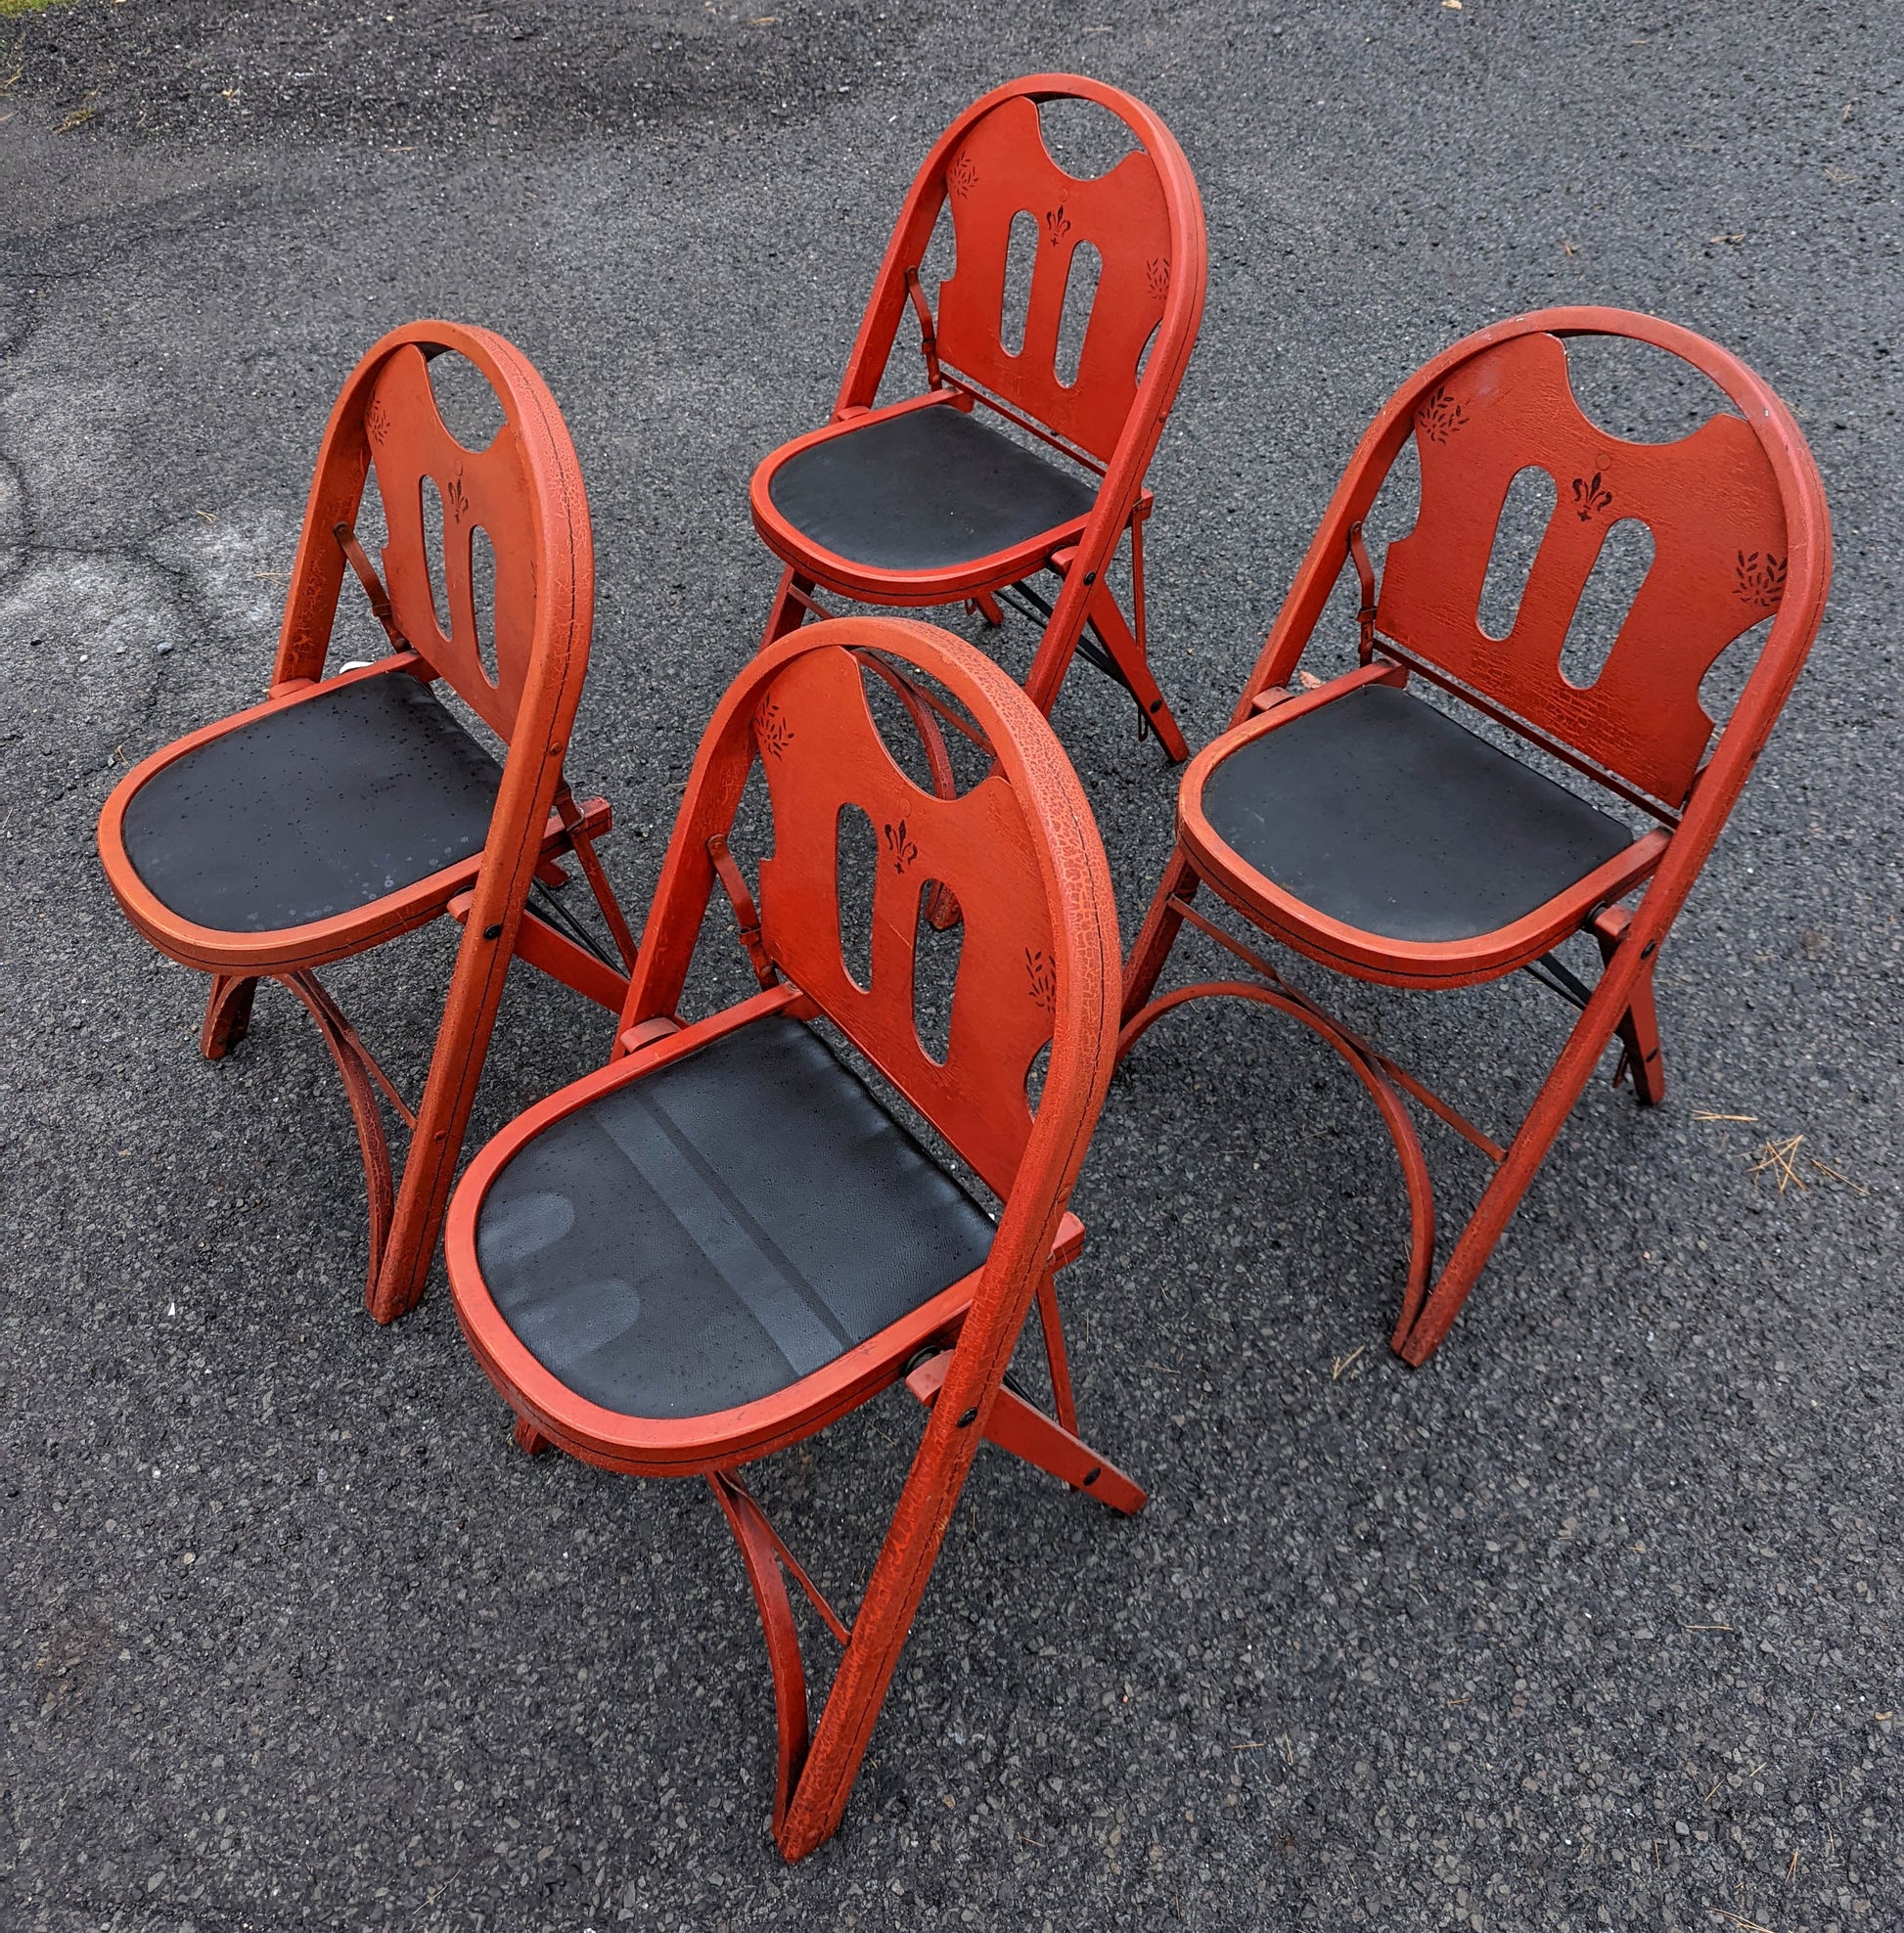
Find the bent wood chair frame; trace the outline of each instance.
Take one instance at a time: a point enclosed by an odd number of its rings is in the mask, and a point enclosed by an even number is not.
[[[1686,329],[1632,312],[1580,306],[1513,318],[1454,344],[1398,389],[1359,442],[1225,732],[1191,762],[1180,786],[1177,841],[1125,968],[1120,1057],[1165,1013],[1201,997],[1242,998],[1289,1013],[1342,1055],[1374,1099],[1399,1154],[1411,1209],[1411,1256],[1391,1347],[1418,1366],[1439,1345],[1609,1041],[1620,1039],[1614,1085],[1631,1075],[1639,1103],[1657,1104],[1665,1087],[1652,981],[1660,950],[1780,713],[1818,630],[1831,575],[1830,522],[1814,462],[1795,422],[1770,387],[1731,354]],[[1404,686],[1425,679],[1654,820],[1655,829],[1522,921],[1468,941],[1415,942],[1379,937],[1322,915],[1241,860],[1201,811],[1202,783],[1236,747],[1374,684]],[[1490,981],[1525,967],[1580,1011],[1521,1123],[1504,1146],[1285,978],[1269,960],[1191,905],[1201,884],[1251,926],[1337,973],[1406,988],[1452,987]],[[1627,443],[1584,417],[1567,382],[1564,337],[1620,335],[1670,352],[1705,376],[1734,406],[1675,444]],[[1649,524],[1656,557],[1595,684],[1580,689],[1559,670],[1561,645],[1611,521],[1631,516]],[[1526,464],[1554,473],[1558,497],[1510,636],[1491,640],[1474,614],[1509,481]],[[1414,1100],[1489,1159],[1493,1171],[1437,1277],[1433,1186],[1405,1100]],[[1339,576],[1352,567],[1361,585],[1359,668],[1326,684],[1296,689],[1297,668]],[[1413,531],[1390,546],[1380,589],[1362,542],[1362,522],[1409,435],[1422,458],[1422,514]],[[1718,728],[1700,706],[1700,683],[1730,643],[1777,613],[1730,717]],[[1248,976],[1155,991],[1174,940],[1188,922],[1243,963]],[[1551,954],[1575,932],[1597,941],[1603,972],[1590,988]]]
[[[408,1311],[423,1292],[511,958],[517,955],[613,1011],[625,996],[627,975],[526,908],[531,880],[563,884],[562,855],[577,860],[628,967],[634,942],[592,846],[612,822],[607,800],[575,801],[562,768],[587,663],[593,594],[591,531],[579,465],[558,407],[539,375],[516,347],[487,330],[431,320],[391,331],[360,360],[334,406],[320,446],[266,701],[183,737],[134,766],[105,804],[99,845],[108,879],[132,924],[164,956],[213,976],[199,1045],[206,1058],[222,1058],[248,1032],[257,981],[271,977],[296,996],[316,1023],[345,1085],[366,1175],[369,1221],[366,1307],[383,1324]],[[224,931],[192,922],[159,900],[127,857],[126,809],[154,775],[231,731],[368,680],[444,680],[508,745],[487,836],[479,852],[352,910],[283,930]],[[448,913],[464,926],[423,1094],[413,1110],[316,976],[317,967],[359,955]],[[427,363],[445,350],[461,354],[487,380],[504,420],[485,451],[467,450],[444,425],[431,392]],[[358,576],[392,648],[386,657],[323,676],[346,566]],[[481,660],[470,549],[477,529],[488,532],[496,566],[493,675]],[[437,618],[423,529],[422,485],[432,479],[443,497],[447,632]],[[367,479],[375,472],[389,529],[380,577],[353,532]],[[409,1154],[396,1185],[379,1097],[389,1103],[409,1131]]]
[[[988,1439],[1119,1512],[1139,1508],[1144,1491],[1080,1441],[1053,1278],[1081,1248],[1083,1229],[1065,1208],[1114,1063],[1119,948],[1108,864],[1084,793],[1049,728],[1006,674],[965,642],[915,620],[859,614],[801,629],[759,653],[721,700],[699,749],[660,876],[610,1064],[532,1108],[474,1158],[452,1201],[444,1242],[458,1315],[475,1354],[518,1415],[517,1441],[531,1452],[552,1444],[597,1466],[651,1476],[703,1475],[737,1540],[767,1640],[779,1734],[773,1833],[788,1860],[802,1858],[835,1831],[980,1438]],[[542,1365],[501,1315],[483,1278],[476,1234],[485,1194],[521,1149],[567,1115],[772,1015],[829,1019],[933,1126],[1003,1202],[983,1265],[870,1338],[772,1394],[716,1414],[668,1419],[632,1416],[586,1400]],[[856,1613],[848,1620],[830,1604],[744,1484],[741,1465],[801,1440],[900,1381],[930,1413]],[[991,775],[961,797],[923,790],[894,764],[866,706],[865,672],[909,684],[923,672],[962,705],[978,733]],[[968,922],[943,1062],[922,1047],[911,1005],[916,921],[929,878],[956,890]],[[896,831],[878,866],[870,986],[861,987],[842,963],[835,828],[848,802]],[[677,1017],[690,964],[718,882],[763,990],[696,1022]],[[764,768],[774,814],[773,853],[760,862],[758,906],[726,843],[745,786],[754,765]],[[807,1680],[786,1582],[793,1578],[841,1649],[818,1723],[809,1730]],[[1003,1380],[1034,1299],[1043,1328],[1057,1416],[1049,1416]],[[1034,1115],[1024,1082],[1047,1044],[1050,1056]]]
[[[819,589],[882,607],[975,605],[993,627],[1002,622],[999,594],[1016,594],[1042,630],[1024,689],[1046,715],[1079,648],[1129,694],[1173,762],[1189,750],[1149,663],[1142,530],[1154,504],[1144,480],[1195,344],[1205,298],[1208,246],[1196,180],[1179,145],[1156,113],[1122,91],[1078,75],[1041,72],[995,88],[961,114],[932,149],[910,188],[850,353],[830,427],[793,441],[761,463],[749,491],[755,530],[786,565],[762,639],[767,644],[825,611]],[[876,569],[820,548],[778,512],[767,487],[776,466],[872,413],[908,308],[918,316],[928,390],[880,414],[940,407],[988,411],[1027,431],[1098,480],[1090,514],[1065,529],[949,568]],[[1074,178],[1050,156],[1038,124],[1037,104],[1060,100],[1090,101],[1125,124],[1140,145],[1104,177]],[[1055,365],[1073,254],[1089,241],[1104,262],[1075,374],[1067,383]],[[1039,236],[1021,347],[1006,350],[1000,331],[1011,225],[1021,212],[1037,221]],[[941,285],[936,317],[927,303],[920,275],[939,214],[949,203],[956,235],[956,272]],[[1127,531],[1131,546],[1131,610],[1127,618],[1106,578]],[[1061,580],[1051,601],[1025,581],[1048,570]]]

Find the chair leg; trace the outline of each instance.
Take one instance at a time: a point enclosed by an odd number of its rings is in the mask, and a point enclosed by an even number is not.
[[[807,1856],[837,1829],[978,1446],[973,1423],[996,1391],[1027,1312],[1036,1278],[1026,1277],[1022,1301],[986,1326],[981,1350],[969,1323],[963,1345],[920,1367],[932,1374],[937,1389],[917,1452],[854,1618],[851,1633],[814,1731],[803,1773],[776,1842],[790,1863]]]
[[[1656,954],[1643,964],[1617,1030],[1623,1047],[1612,1080],[1617,1087],[1630,1071],[1633,1077],[1635,1098],[1642,1106],[1659,1105],[1664,1100],[1665,1079],[1653,981]],[[1602,954],[1603,969],[1612,963],[1625,922],[1609,933],[1605,918],[1594,926]]]
[[[1605,980],[1578,1020],[1481,1196],[1405,1335],[1393,1344],[1402,1358],[1417,1368],[1427,1361],[1448,1332],[1491,1253],[1587,1083],[1603,1052],[1636,998],[1632,989],[1618,1005],[1600,995],[1610,992]]]
[[[1046,1269],[1040,1277],[1037,1288],[1037,1305],[1053,1389],[1054,1405],[1059,1422],[1065,1430],[1076,1434],[1077,1418],[1061,1313],[1057,1296],[1055,1270]]]
[[[201,1033],[200,1050],[205,1059],[215,1060],[225,1057],[248,1034],[258,980],[256,976],[214,974]]]
[[[1126,968],[1122,995],[1121,1021],[1125,1028],[1150,1000],[1184,919],[1174,902],[1191,900],[1198,888],[1198,877],[1179,847],[1173,851],[1132,949]],[[1128,1053],[1131,1041],[1120,1037],[1118,1052],[1120,1059]]]
[[[977,612],[989,628],[998,628],[1004,623],[1004,611],[998,601],[989,592],[979,591],[968,599],[968,607]]]
[[[457,1041],[456,1060],[440,1068],[449,1028],[440,1036],[405,1164],[382,1267],[366,1293],[366,1306],[375,1321],[385,1326],[409,1313],[421,1298],[433,1258],[469,1113],[494,1015],[493,1004],[476,1041]]]
[[[1087,585],[1086,597],[1074,627],[1061,632],[1048,620],[1023,684],[1029,697],[1048,716],[1075,653],[1084,628],[1088,626],[1111,660],[1168,756],[1175,763],[1188,757],[1188,746],[1148,662],[1142,526],[1140,517],[1129,525],[1132,541],[1134,631],[1103,577]],[[1076,567],[1076,549],[1055,557],[1051,566],[1067,577]],[[1061,594],[1059,608],[1067,602]]]
[[[351,1108],[365,1175],[370,1231],[365,1304],[378,1322],[386,1324],[415,1306],[428,1276],[467,1121],[500,1000],[509,956],[491,960],[479,982],[465,977],[461,952],[419,1113],[413,1114],[336,1003],[310,970],[270,974],[305,1007],[334,1056]],[[218,974],[215,978],[201,1040],[202,1051],[217,1059],[243,1036],[257,979]],[[412,1131],[401,1188],[397,1188],[378,1098],[381,1089]]]
[[[1122,1514],[1135,1514],[1147,1500],[1145,1491],[1129,1477],[1005,1384],[1000,1386],[983,1431],[984,1438]],[[906,1379],[908,1389],[929,1409],[935,1406],[953,1356],[948,1350],[920,1365]]]
[[[369,1227],[369,1250],[366,1296],[374,1293],[385,1256],[393,1211],[392,1168],[368,1050],[311,972],[300,971],[273,976],[300,1001],[312,1017],[331,1052],[344,1086],[357,1133],[366,1181]]]
[[[809,1736],[805,1673],[777,1546],[763,1514],[750,1495],[726,1472],[711,1472],[707,1479],[738,1545],[760,1616],[768,1649],[775,1696],[778,1745],[773,1829],[780,1836],[808,1752]]]
[[[804,601],[815,589],[814,580],[798,575],[791,565],[784,569],[779,588],[769,613],[761,644],[763,649],[795,630],[804,622],[807,607]]]
[[[1116,664],[1171,761],[1178,764],[1188,757],[1189,748],[1151,669],[1147,655],[1108,586],[1101,580],[1092,590],[1086,615],[1088,624]]]
[[[518,1416],[512,1431],[513,1439],[519,1449],[528,1456],[535,1457],[553,1448],[553,1440],[541,1432],[528,1416]]]

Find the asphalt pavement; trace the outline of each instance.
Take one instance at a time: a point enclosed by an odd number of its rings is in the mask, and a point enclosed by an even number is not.
[[[1005,7],[426,0],[83,0],[0,20],[0,1926],[10,1929],[985,1927],[1886,1929],[1904,1927],[1899,1040],[1899,7],[1885,0],[1809,8],[1537,0],[1093,0]],[[525,349],[566,410],[591,492],[600,580],[594,656],[569,770],[617,808],[604,859],[629,906],[645,906],[699,729],[756,638],[776,573],[746,514],[758,456],[824,416],[902,188],[935,133],[985,85],[1036,67],[1079,68],[1136,91],[1175,129],[1201,182],[1212,251],[1203,336],[1151,478],[1154,656],[1193,743],[1219,729],[1359,429],[1405,373],[1470,328],[1556,300],[1654,309],[1730,345],[1781,390],[1813,443],[1836,519],[1836,579],[1814,657],[1661,963],[1669,1098],[1649,1114],[1597,1079],[1440,1355],[1412,1372],[1386,1351],[1406,1221],[1390,1149],[1355,1082],[1275,1016],[1203,1005],[1160,1026],[1116,1079],[1074,1203],[1093,1238],[1065,1285],[1085,1430],[1153,1493],[1128,1523],[990,1452],[975,1465],[839,1836],[797,1869],[769,1841],[772,1708],[763,1648],[734,1548],[704,1491],[524,1458],[456,1328],[439,1270],[418,1313],[385,1332],[362,1312],[363,1190],[348,1114],[316,1032],[267,989],[250,1039],[216,1066],[194,1052],[203,983],[153,957],[115,910],[92,844],[98,807],[128,760],[261,694],[318,430],[343,374],[385,327],[430,313],[488,324]],[[1351,991],[1344,1009],[1492,1122],[1511,1124],[1560,1040],[1568,1010],[1521,984],[1438,997]],[[760,1493],[823,1581],[852,1601],[919,1425],[901,1392],[760,1472]],[[1102,822],[1129,938],[1168,847],[1175,778],[1114,689],[1080,667],[1054,713]],[[607,1052],[603,1016],[526,973],[511,984],[471,1144]],[[448,969],[450,934],[431,930],[331,980],[401,1081],[420,1081]],[[1681,394],[1612,363],[1581,381],[1609,427],[1684,424]],[[1428,1140],[1454,1221],[1478,1178],[1458,1143]],[[1021,669],[1032,638],[1015,619],[993,648]]]

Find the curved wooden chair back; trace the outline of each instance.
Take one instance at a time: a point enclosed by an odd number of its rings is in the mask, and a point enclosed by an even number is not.
[[[1055,872],[1053,855],[1101,851],[1080,787],[1045,732],[1028,732],[1029,700],[991,661],[929,626],[897,618],[854,616],[805,628],[767,652],[759,675],[743,679],[715,716],[688,789],[642,947],[625,1026],[671,1011],[715,874],[705,841],[725,834],[752,760],[760,759],[772,806],[773,851],[759,863],[760,943],[774,966],[803,991],[1000,1197],[1011,1196],[1034,1125],[1026,1079],[1055,1033],[1090,1041],[1115,1020],[1108,1005],[1120,966],[1109,880]],[[868,704],[862,652],[895,652],[899,674],[924,669],[964,706],[998,761],[988,775],[962,796],[942,797],[915,783],[891,758]],[[914,978],[923,908],[941,885],[957,896],[963,931],[944,1056],[937,1059],[918,1033]],[[838,863],[839,819],[848,809],[863,812],[878,835],[869,984],[861,985],[846,965]],[[1054,1051],[1038,1115],[1066,1108]]]
[[[561,412],[541,377],[514,345],[486,330],[431,319],[391,331],[363,357],[334,406],[320,451],[295,560],[273,677],[273,690],[322,677],[347,560],[338,530],[353,526],[373,466],[389,532],[384,555],[391,645],[415,651],[510,746],[415,1127],[381,1261],[374,1246],[368,1306],[386,1323],[413,1307],[425,1285],[487,1046],[553,806],[587,666],[593,607],[593,540],[580,469]],[[468,451],[444,425],[429,381],[428,362],[447,350],[463,355],[488,382],[505,419],[486,450]],[[473,587],[472,547],[477,529],[487,532],[495,559],[494,675],[483,664]],[[447,632],[435,612],[424,536],[424,489],[432,485],[442,496]]]
[[[385,337],[355,370],[333,413],[320,453],[287,606],[276,679],[320,675],[346,564],[336,527],[354,525],[368,475],[374,472],[388,532],[380,559],[395,643],[414,650],[505,742],[513,742],[540,654],[586,646],[593,589],[588,517],[578,463],[543,381],[515,347],[486,330],[423,321]],[[447,350],[465,357],[486,381],[503,415],[487,447],[469,450],[445,425],[431,382],[430,363]],[[493,556],[493,602],[478,609],[473,546],[480,532]],[[425,517],[441,515],[442,605],[431,575]]]
[[[1796,426],[1768,385],[1729,352],[1680,327],[1632,312],[1587,308],[1538,312],[1479,333],[1435,360],[1395,393],[1359,447],[1309,555],[1316,581],[1302,585],[1310,626],[1344,558],[1348,526],[1367,513],[1404,441],[1413,434],[1421,468],[1421,510],[1414,529],[1388,546],[1375,623],[1405,654],[1565,750],[1677,815],[1703,767],[1717,723],[1700,704],[1700,683],[1730,644],[1777,613],[1729,726],[1764,736],[1808,651],[1828,586],[1830,534],[1821,485]],[[1676,442],[1643,444],[1612,435],[1584,415],[1568,382],[1565,337],[1618,336],[1669,351],[1710,381],[1740,413],[1716,413]],[[1654,558],[1598,675],[1585,687],[1567,679],[1561,658],[1577,607],[1610,533],[1627,518],[1646,525]],[[1556,501],[1508,636],[1490,637],[1478,615],[1498,524],[1514,477],[1531,467],[1552,478]],[[1303,609],[1291,607],[1277,626],[1250,693],[1271,682],[1304,628]]]
[[[956,244],[956,269],[939,290],[936,346],[940,362],[1108,467],[1129,429],[1139,430],[1146,461],[1171,406],[1201,322],[1206,270],[1205,230],[1195,179],[1176,140],[1151,111],[1122,91],[1077,75],[1037,74],[999,87],[967,110],[938,142],[916,177],[887,251],[840,391],[840,408],[872,404],[908,298],[907,277],[920,271],[940,210],[949,203]],[[1103,176],[1079,180],[1056,162],[1044,141],[1037,105],[1061,99],[1090,102],[1121,122],[1139,145]],[[1022,213],[1036,223],[1037,243],[1021,347],[1014,353],[1002,341],[1009,247],[1014,220]],[[1099,276],[1073,380],[1065,382],[1056,367],[1065,293],[1085,243],[1100,255]]]
[[[956,244],[956,271],[941,286],[937,335],[940,359],[1102,460],[1108,460],[1137,401],[1140,357],[1162,321],[1174,261],[1182,252],[1182,219],[1155,158],[1140,146],[1100,178],[1079,181],[1057,163],[1045,146],[1037,105],[1018,93],[978,117],[951,154],[944,174]],[[1095,248],[1102,264],[1073,381],[1063,381],[1056,364],[1066,292],[1085,244]],[[1036,247],[1020,348],[1013,353],[1002,342],[1009,245],[1015,220],[1022,213],[1036,223]],[[1105,105],[1142,140],[1122,97],[1109,90]]]
[[[760,866],[761,938],[769,956],[945,1137],[998,1195],[1008,1194],[1032,1122],[1025,1078],[1054,1027],[1057,966],[1053,907],[1039,872],[1035,809],[996,771],[962,797],[940,798],[919,788],[893,762],[869,711],[860,663],[842,651],[801,660],[776,681],[754,722],[772,803],[776,850]],[[945,1058],[936,1061],[919,1036],[915,999],[916,945],[927,905],[938,887],[950,888],[964,913]],[[845,966],[837,829],[843,811],[863,811],[880,838],[873,897],[870,983],[861,987]]]

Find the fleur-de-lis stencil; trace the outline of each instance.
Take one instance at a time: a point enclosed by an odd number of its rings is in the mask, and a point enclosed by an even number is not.
[[[1055,961],[1041,949],[1026,948],[1024,952],[1030,995],[1035,1004],[1049,1013],[1055,1011],[1057,985]]]
[[[1065,213],[1065,207],[1062,202],[1055,209],[1047,211],[1042,218],[1049,243],[1055,247],[1070,230],[1072,225]]]
[[[463,482],[462,473],[459,468],[452,475],[443,493],[445,508],[456,522],[460,523],[466,516],[469,508],[469,498]]]
[[[1149,258],[1146,263],[1147,282],[1153,298],[1160,301],[1164,298],[1170,286],[1171,266],[1168,258]]]
[[[1782,601],[1787,576],[1788,561],[1768,552],[1740,552],[1737,566],[1737,593],[1745,602],[1762,610],[1775,609]]]
[[[1597,470],[1590,478],[1577,477],[1571,481],[1571,492],[1576,513],[1580,520],[1587,521],[1598,512],[1603,512],[1612,504],[1611,492],[1604,486],[1603,473]]]
[[[1419,432],[1431,442],[1444,443],[1468,422],[1468,415],[1463,405],[1447,393],[1445,387],[1438,385],[1416,411],[1416,422]]]
[[[793,740],[793,731],[774,699],[769,698],[756,716],[755,725],[756,736],[761,745],[778,760]]]
[[[387,437],[390,427],[390,417],[382,399],[377,397],[371,404],[365,419],[366,430],[373,443],[381,446]]]
[[[896,873],[903,875],[918,856],[918,847],[909,837],[906,820],[902,818],[895,824],[887,823],[884,829],[884,839]]]
[[[961,200],[965,199],[978,180],[978,170],[969,155],[962,151],[953,160],[947,171],[947,185],[951,194]]]

